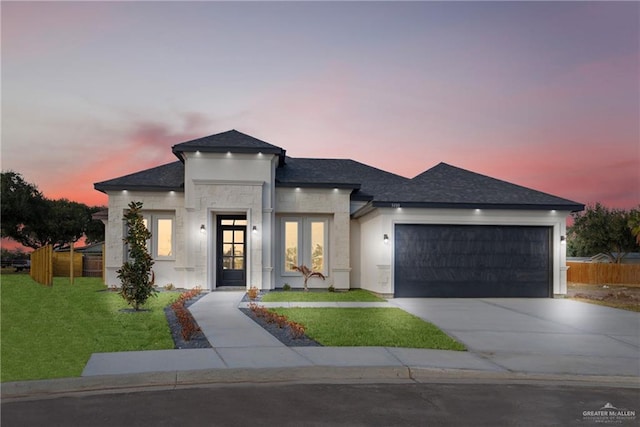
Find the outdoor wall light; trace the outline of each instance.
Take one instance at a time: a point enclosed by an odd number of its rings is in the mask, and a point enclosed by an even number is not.
[[[203,235],[204,234],[206,233],[206,229],[204,224],[203,223],[200,227],[200,231]]]
[[[565,244],[566,242],[566,236],[562,235],[560,237],[561,244]]]
[[[384,234],[383,238],[383,242],[386,244],[388,244],[389,240],[389,238],[387,234]]]
[[[257,233],[258,229],[257,231],[257,226],[254,225],[252,228],[252,233]]]

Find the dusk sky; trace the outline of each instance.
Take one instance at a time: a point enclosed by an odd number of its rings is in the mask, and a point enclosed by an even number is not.
[[[441,161],[583,203],[601,202],[610,207],[631,208],[640,204],[640,2],[498,2],[376,2],[322,3],[294,2],[1,2],[2,67],[2,169],[18,171],[50,198],[64,197],[92,205],[106,204],[107,196],[94,190],[93,183],[177,160],[171,152],[171,145],[233,128],[286,149],[292,157],[349,158],[411,178]]]

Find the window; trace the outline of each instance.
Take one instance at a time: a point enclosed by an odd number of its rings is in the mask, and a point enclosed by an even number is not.
[[[170,259],[175,259],[174,246],[175,238],[174,215],[169,213],[153,213],[143,212],[143,222],[152,235],[151,239],[146,244],[152,258],[157,260]],[[124,258],[128,259],[128,245],[125,244],[124,251]],[[127,233],[126,224],[124,233]]]
[[[158,258],[162,258],[173,257],[173,218],[163,217],[159,217],[155,219],[155,232],[152,238],[156,244],[151,246],[155,248],[155,256]]]
[[[284,220],[284,272],[288,272],[290,273],[295,271],[292,267],[300,265],[299,260],[299,248],[300,246],[299,237],[300,220]]]
[[[311,255],[311,267],[313,271],[325,272],[324,264],[325,240],[325,221],[310,221],[310,246],[309,250]]]
[[[294,266],[305,265],[315,271],[319,271],[326,275],[328,270],[327,260],[328,224],[328,220],[323,218],[316,218],[308,217],[306,218],[283,218],[281,222],[282,226],[283,270],[283,274],[287,275],[292,274],[298,274],[293,268]]]

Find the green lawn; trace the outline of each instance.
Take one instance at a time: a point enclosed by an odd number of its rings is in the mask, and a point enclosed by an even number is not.
[[[292,301],[299,302],[384,302],[385,300],[375,295],[368,291],[360,289],[352,289],[354,290],[344,291],[329,292],[325,290],[319,291],[312,290],[307,292],[303,291],[274,291],[266,293],[262,298],[262,302],[288,302]]]
[[[306,329],[306,335],[314,339],[325,346],[377,346],[438,349],[453,350],[465,350],[464,346],[447,335],[435,326],[397,308],[277,308],[272,310],[304,325]]]
[[[31,280],[27,274],[2,274],[0,285],[1,299],[1,382],[24,380],[79,376],[92,353],[138,350],[171,349],[174,345],[163,309],[178,297],[178,293],[162,293],[149,299],[145,307],[149,312],[123,313],[118,310],[129,307],[116,292],[107,291],[100,279],[88,278],[76,278],[74,286],[69,285],[67,278],[55,278],[53,287],[44,287]]]

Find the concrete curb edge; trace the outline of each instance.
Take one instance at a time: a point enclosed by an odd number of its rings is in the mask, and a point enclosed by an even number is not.
[[[68,378],[0,383],[2,400],[43,399],[60,397],[77,394],[106,394],[110,393],[144,391],[238,384],[284,383],[395,382],[420,383],[449,382],[544,384],[546,383],[627,388],[640,388],[640,379],[636,377],[532,374],[451,369],[440,369],[399,366],[338,367],[312,366],[311,367],[244,369],[222,369],[187,371],[157,372],[135,374]]]

